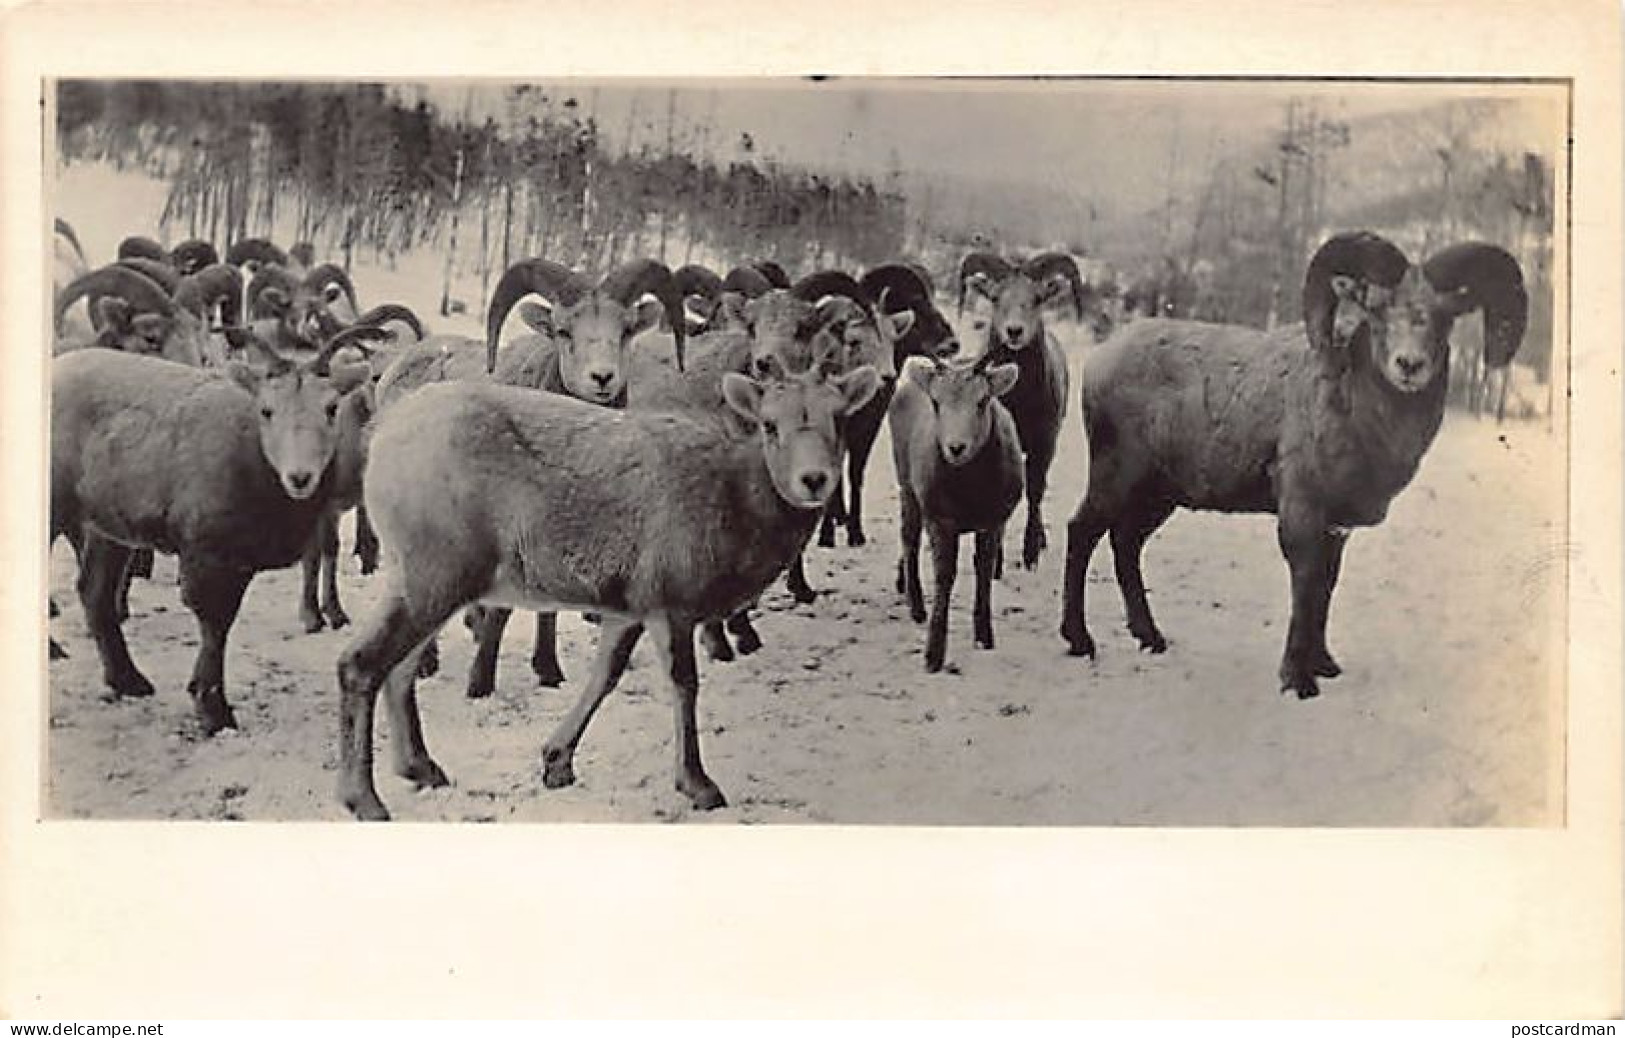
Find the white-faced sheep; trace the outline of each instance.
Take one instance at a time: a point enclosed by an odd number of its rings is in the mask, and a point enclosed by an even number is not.
[[[544,785],[557,788],[574,782],[573,754],[593,713],[616,684],[642,631],[651,632],[675,702],[676,786],[699,810],[724,806],[724,795],[703,769],[695,714],[698,686],[693,627],[702,620],[729,615],[774,579],[809,536],[835,480],[841,448],[835,422],[868,399],[878,382],[872,370],[828,380],[820,371],[759,382],[734,373],[724,376],[728,405],[758,428],[742,439],[714,416],[608,409],[557,395],[469,381],[429,386],[384,411],[372,442],[366,496],[390,562],[391,588],[337,662],[341,699],[340,798],[361,819],[388,818],[372,779],[372,720],[377,691],[386,682],[396,771],[421,785],[442,785],[446,778],[425,747],[415,701],[415,653],[457,609],[481,601],[540,609],[595,610],[603,614],[598,657],[583,695],[543,747]]]
[[[79,588],[111,697],[152,695],[153,687],[131,660],[115,611],[116,590],[132,548],[145,547],[179,556],[183,599],[198,618],[202,643],[188,688],[205,733],[236,725],[224,693],[224,645],[245,589],[257,571],[288,566],[299,559],[324,508],[337,414],[343,395],[366,382],[366,366],[328,369],[334,341],[308,364],[294,365],[262,348],[268,365],[264,372],[234,362],[227,377],[109,350],[83,350],[56,358],[52,371],[51,536],[67,535],[80,553]]]
[[[964,533],[974,534],[975,596],[973,606],[973,633],[977,646],[992,649],[994,642],[990,600],[994,568],[1006,523],[1023,494],[1023,460],[1014,420],[999,400],[1017,384],[1020,370],[1013,362],[993,365],[987,353],[974,362],[952,366],[938,359],[913,358],[906,363],[888,416],[900,498],[902,551],[898,564],[897,587],[906,596],[912,618],[918,623],[927,620],[918,566],[922,526],[929,539],[933,564],[934,592],[924,662],[929,672],[941,671],[945,661],[948,609],[956,574],[959,537]]]
[[[1085,573],[1098,539],[1109,531],[1130,631],[1144,649],[1160,653],[1167,645],[1148,608],[1140,564],[1143,542],[1178,508],[1277,514],[1279,544],[1291,571],[1291,620],[1280,670],[1281,687],[1304,699],[1318,694],[1317,680],[1341,673],[1325,642],[1329,607],[1349,529],[1380,524],[1393,498],[1409,484],[1442,422],[1447,392],[1450,330],[1458,316],[1482,310],[1486,360],[1496,367],[1509,364],[1526,328],[1527,299],[1518,262],[1501,248],[1477,242],[1451,246],[1416,267],[1380,235],[1362,232],[1335,235],[1319,248],[1308,267],[1303,292],[1304,324],[1268,333],[1248,328],[1159,320],[1137,322],[1092,355],[1084,367],[1082,405],[1091,458],[1088,489],[1069,525],[1062,632],[1073,654],[1091,656],[1096,650],[1083,616]]]
[[[1065,353],[1043,324],[1041,309],[1068,291],[1079,321],[1086,313],[1086,290],[1074,259],[1062,253],[1044,253],[1015,266],[993,253],[972,252],[961,263],[959,295],[962,305],[967,288],[988,299],[994,308],[984,351],[995,363],[1016,362],[1021,374],[1014,388],[1003,400],[1015,422],[1025,460],[1026,521],[1021,562],[1033,569],[1047,543],[1042,514],[1042,501],[1070,391]]]

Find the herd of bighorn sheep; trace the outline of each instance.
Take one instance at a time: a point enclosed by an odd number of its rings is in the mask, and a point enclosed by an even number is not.
[[[726,803],[700,758],[696,640],[718,661],[764,648],[750,610],[780,575],[798,601],[814,601],[801,561],[808,544],[862,546],[866,464],[883,426],[888,427],[900,508],[896,588],[925,634],[924,668],[943,669],[960,534],[973,534],[973,636],[978,648],[994,648],[992,589],[1002,573],[1005,526],[1025,499],[1020,564],[1036,568],[1047,545],[1043,500],[1071,400],[1068,357],[1044,316],[1056,304],[1102,341],[1083,355],[1078,403],[1090,460],[1087,489],[1067,525],[1060,632],[1071,655],[1096,654],[1083,612],[1087,570],[1097,542],[1108,533],[1129,630],[1145,651],[1168,648],[1150,612],[1139,560],[1146,541],[1177,508],[1273,513],[1291,578],[1291,613],[1279,686],[1306,699],[1339,673],[1325,631],[1349,530],[1377,524],[1414,475],[1444,419],[1452,322],[1482,312],[1486,361],[1504,367],[1522,343],[1528,304],[1517,260],[1493,244],[1458,243],[1418,263],[1372,232],[1335,234],[1308,259],[1300,324],[1271,331],[1158,317],[1115,323],[1108,290],[1088,282],[1071,256],[967,254],[958,270],[957,309],[974,293],[989,305],[963,344],[927,270],[907,261],[792,278],[775,262],[751,259],[726,273],[640,258],[595,277],[539,257],[514,263],[495,284],[482,338],[428,333],[411,309],[392,303],[363,307],[349,275],[303,242],[285,251],[264,238],[235,242],[221,256],[210,243],[126,238],[112,263],[92,270],[71,227],[56,221],[49,536],[67,538],[78,558],[78,590],[110,698],[153,695],[123,636],[128,583],[150,551],[178,556],[181,599],[196,617],[201,641],[188,689],[204,733],[237,725],[225,693],[225,642],[255,574],[303,562],[298,620],[307,632],[348,625],[335,580],[340,515],[354,508],[362,572],[382,569],[383,596],[338,655],[341,802],[359,819],[389,818],[373,782],[374,704],[384,693],[394,770],[423,788],[449,781],[426,747],[415,683],[437,667],[436,634],[460,612],[476,638],[466,695],[492,694],[500,641],[513,608],[537,611],[532,668],[542,686],[564,684],[553,617],[559,610],[585,612],[599,627],[580,697],[542,747],[544,785],[572,784],[576,746],[646,633],[675,702],[675,786],[700,810]],[[919,568],[923,532],[932,566],[929,612]],[[505,335],[515,311],[527,332]]]

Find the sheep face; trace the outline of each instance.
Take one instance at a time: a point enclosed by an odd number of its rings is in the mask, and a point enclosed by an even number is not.
[[[521,318],[534,329],[553,338],[558,348],[560,376],[569,394],[590,403],[610,404],[625,395],[628,349],[633,338],[659,324],[662,306],[650,299],[630,308],[596,292],[572,304],[558,304],[550,309],[539,304],[525,304],[520,307]]]
[[[732,409],[755,425],[770,478],[779,496],[796,509],[811,510],[822,509],[836,484],[843,445],[837,421],[865,405],[879,388],[879,378],[874,369],[866,366],[833,378],[817,365],[806,371],[759,380],[733,372],[725,373],[722,384],[725,400]]]
[[[897,376],[896,359],[896,343],[914,324],[914,315],[910,310],[893,314],[873,313],[851,300],[835,297],[837,312],[836,323],[832,324],[831,331],[840,337],[842,346],[840,370],[850,370],[865,364],[870,365],[885,382],[894,382]]]
[[[1010,363],[985,368],[982,364],[952,366],[944,364],[914,362],[905,367],[906,374],[930,399],[934,410],[937,445],[946,465],[958,467],[976,457],[987,441],[993,426],[993,400],[1007,393],[1015,384],[1019,375],[1018,365]]]
[[[1334,276],[1331,285],[1337,301],[1332,330],[1334,348],[1350,348],[1363,330],[1372,364],[1395,390],[1408,394],[1422,392],[1444,373],[1448,363],[1449,335],[1455,317],[1472,306],[1464,293],[1439,293],[1427,284],[1419,268],[1412,268],[1395,288],[1372,285],[1347,276]]]
[[[1037,282],[1023,274],[1017,273],[996,281],[984,273],[976,273],[968,280],[968,287],[993,305],[989,320],[995,342],[1010,350],[1022,349],[1035,339],[1042,322],[1040,310],[1069,288],[1064,278],[1053,277]]]
[[[345,396],[369,381],[366,364],[342,366],[277,364],[264,372],[236,361],[227,367],[232,379],[253,396],[261,450],[289,498],[305,501],[317,491],[338,442],[340,405]]]
[[[758,378],[774,377],[788,371],[802,371],[815,366],[832,372],[844,370],[844,344],[833,335],[840,323],[838,319],[826,321],[814,305],[781,290],[775,290],[747,302],[744,307],[744,325],[751,338],[749,371]]]
[[[177,309],[173,314],[138,313],[128,301],[115,297],[103,297],[95,302],[103,325],[100,341],[102,345],[131,353],[153,356],[194,367],[202,366],[204,359],[215,351],[206,325],[192,313]]]

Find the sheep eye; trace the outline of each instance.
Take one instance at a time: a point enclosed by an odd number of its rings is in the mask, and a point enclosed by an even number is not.
[[[263,420],[270,420],[273,416],[273,410],[268,407],[262,407],[259,412]]]
[[[762,423],[764,431],[768,437],[776,438],[778,433],[778,427],[776,422],[765,420]]]
[[[325,407],[325,413],[328,420],[331,421],[335,419],[338,408],[336,402],[330,402]]]
[[[328,302],[336,302],[342,294],[341,290],[335,286],[330,286],[325,292],[325,297]]]

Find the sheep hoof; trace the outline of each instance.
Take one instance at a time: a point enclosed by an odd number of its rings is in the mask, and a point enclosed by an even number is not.
[[[794,600],[800,604],[811,604],[817,599],[817,592],[812,589],[808,585],[800,584],[789,588],[791,594]]]
[[[1063,638],[1068,644],[1068,654],[1075,657],[1095,658],[1096,648],[1092,636],[1082,629],[1072,630],[1064,626],[1061,632]]]
[[[377,570],[379,558],[379,548],[376,541],[358,542],[355,547],[354,554],[360,562],[360,571],[362,575],[370,575]]]
[[[400,770],[401,776],[414,784],[415,788],[419,790],[449,786],[449,779],[439,765],[430,758],[425,756],[410,762]]]
[[[59,616],[60,610],[54,601],[54,599],[48,598],[48,618],[55,618]]]
[[[1312,666],[1312,671],[1315,676],[1329,679],[1338,677],[1342,672],[1342,668],[1328,652],[1323,652],[1314,659]]]
[[[391,816],[374,791],[369,790],[363,793],[345,793],[341,791],[340,800],[354,818],[360,821],[389,821]]]
[[[417,678],[426,678],[434,676],[439,671],[439,657],[436,643],[432,642],[420,653],[417,664],[416,673]]]
[[[741,631],[735,632],[735,645],[739,655],[749,655],[759,650],[763,644],[757,632],[752,628],[747,628]]]
[[[155,695],[155,688],[147,678],[137,671],[132,670],[108,680],[108,689],[101,698],[108,703],[127,698],[145,698]]]
[[[992,633],[989,631],[985,633],[976,633],[974,636],[974,643],[977,647],[982,649],[991,650],[995,648],[994,638]]]
[[[693,808],[700,811],[709,811],[728,806],[726,800],[720,789],[709,778],[702,775],[697,778],[678,778],[676,789],[689,799]]]
[[[339,605],[335,604],[324,610],[328,625],[335,631],[341,629],[349,624],[350,618]]]
[[[1307,673],[1300,673],[1291,675],[1283,674],[1281,692],[1292,691],[1299,700],[1308,700],[1319,696],[1320,692],[1318,685],[1313,676]]]
[[[194,701],[194,711],[206,736],[211,736],[224,729],[238,727],[233,711],[225,699],[223,686],[215,684],[204,686],[189,685],[188,690]]]
[[[925,669],[927,673],[937,673],[942,670],[945,662],[945,648],[933,648],[928,646],[925,655]]]
[[[923,605],[911,603],[910,608],[910,616],[913,622],[917,624],[924,623],[927,618],[927,613]]]
[[[827,526],[820,529],[817,539],[817,542],[820,547],[835,547],[835,536],[833,526]]]
[[[68,653],[53,639],[48,639],[49,657],[52,660],[68,658]]]
[[[301,613],[301,621],[305,634],[316,633],[322,630],[325,626],[324,621],[318,613]]]
[[[543,783],[546,788],[555,789],[567,787],[574,784],[576,780],[570,755],[567,751],[546,747],[543,752]]]
[[[701,638],[710,660],[721,662],[732,662],[735,658],[735,654],[725,634],[708,626],[702,629]]]
[[[540,662],[532,660],[532,669],[538,683],[542,686],[552,688],[560,687],[565,682],[565,676],[556,661],[550,662]]]
[[[861,547],[867,544],[867,538],[861,529],[855,528],[849,531],[848,538],[848,547]]]
[[[1137,640],[1141,651],[1152,654],[1163,654],[1167,648],[1166,640],[1159,631],[1153,630],[1147,633],[1131,632]]]

